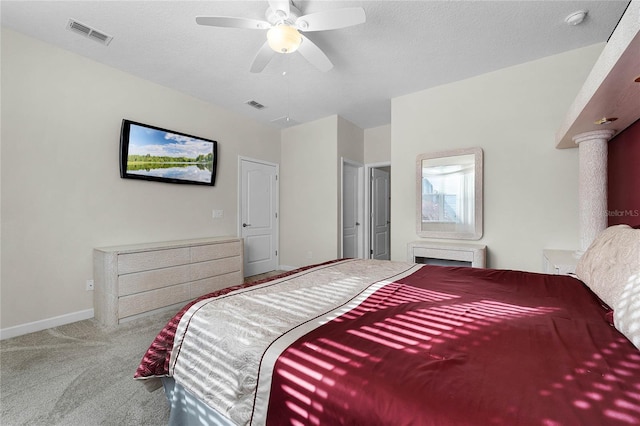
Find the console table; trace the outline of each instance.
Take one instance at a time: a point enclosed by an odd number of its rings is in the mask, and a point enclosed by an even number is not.
[[[408,248],[407,261],[417,263],[427,263],[457,266],[468,266],[482,268],[486,268],[486,246],[477,244],[453,243],[426,241],[415,241],[408,243]]]
[[[242,283],[244,279],[243,274],[243,245],[241,239],[233,237],[218,237],[212,238],[174,241],[100,248],[94,248],[94,316],[102,325],[114,325],[127,319],[131,319],[163,308],[176,307],[207,293]]]

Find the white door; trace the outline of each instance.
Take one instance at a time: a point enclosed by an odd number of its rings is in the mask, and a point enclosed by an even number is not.
[[[386,260],[390,259],[390,174],[382,169],[372,168],[371,174],[371,257],[375,259]]]
[[[361,253],[360,242],[362,241],[361,234],[361,215],[359,206],[361,182],[360,175],[361,167],[347,162],[343,162],[343,183],[342,206],[343,213],[342,224],[342,241],[343,245],[342,256],[350,258],[357,258],[361,257]]]
[[[240,200],[240,235],[244,240],[244,276],[250,276],[276,270],[278,266],[278,185],[277,177],[278,173],[278,165],[240,158],[240,185],[241,189]]]

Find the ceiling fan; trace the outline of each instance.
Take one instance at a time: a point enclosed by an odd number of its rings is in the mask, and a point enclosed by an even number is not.
[[[209,16],[202,16],[196,17],[196,22],[201,25],[220,27],[263,30],[267,30],[267,40],[259,50],[252,63],[250,71],[254,73],[260,73],[276,53],[291,53],[297,50],[301,55],[317,68],[324,72],[328,71],[334,66],[325,53],[302,33],[307,32],[330,30],[343,28],[364,23],[366,19],[364,9],[358,7],[329,10],[304,15],[288,0],[268,0],[269,6],[265,12],[266,21],[239,17]]]

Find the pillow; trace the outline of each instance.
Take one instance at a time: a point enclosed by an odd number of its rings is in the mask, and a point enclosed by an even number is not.
[[[640,272],[636,272],[629,280],[623,291],[617,307],[613,310],[613,316],[614,326],[620,331],[640,350]]]
[[[608,228],[599,234],[578,262],[576,269],[576,275],[603,301],[614,310],[614,326],[633,342],[636,347],[640,348],[640,230],[634,229],[627,225],[616,225]]]

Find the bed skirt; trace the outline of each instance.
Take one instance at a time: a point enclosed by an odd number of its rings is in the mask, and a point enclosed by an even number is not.
[[[161,378],[163,387],[170,406],[170,411],[169,426],[187,426],[191,425],[214,426],[236,426],[230,420],[215,410],[193,396],[192,394],[170,377]]]

